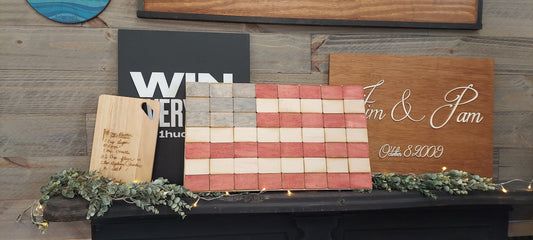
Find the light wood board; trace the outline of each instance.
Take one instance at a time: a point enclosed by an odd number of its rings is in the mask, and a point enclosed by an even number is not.
[[[150,181],[152,173],[156,142],[157,131],[159,122],[160,103],[154,100],[150,100],[106,95],[101,95],[99,98],[91,157],[90,170],[101,170],[104,176],[115,178],[116,180],[125,182],[140,181]],[[143,103],[150,107],[154,113],[148,115],[142,108]]]
[[[381,55],[349,54],[330,54],[330,85],[359,84],[365,86],[366,113],[368,121],[371,167],[373,172],[423,173],[438,172],[443,165],[450,169],[458,169],[488,177],[492,177],[493,131],[493,120],[494,62],[490,59],[428,57]]]

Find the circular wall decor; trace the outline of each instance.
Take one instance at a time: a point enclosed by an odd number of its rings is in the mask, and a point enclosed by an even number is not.
[[[39,13],[47,18],[60,23],[80,23],[94,18],[104,10],[110,1],[111,0],[27,0],[28,3]]]

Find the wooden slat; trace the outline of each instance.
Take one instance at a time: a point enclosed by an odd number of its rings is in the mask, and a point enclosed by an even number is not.
[[[85,219],[85,215],[82,215],[82,220],[67,222],[50,222],[48,230],[45,235],[40,234],[39,230],[31,222],[29,212],[25,213],[19,223],[15,222],[19,214],[32,205],[35,199],[17,199],[15,200],[0,200],[0,239],[90,239],[90,222]]]
[[[40,187],[48,183],[50,176],[58,172],[72,167],[84,170],[88,170],[89,162],[89,158],[85,156],[80,157],[29,157],[25,158],[17,157],[6,157],[0,158],[0,181],[3,185],[0,189],[0,239],[90,239],[90,225],[89,221],[83,221],[64,223],[50,223],[47,234],[41,235],[39,231],[32,223],[28,215],[25,215],[19,223],[15,221],[18,215],[35,201],[40,198]]]
[[[95,113],[98,96],[102,94],[117,94],[116,72],[104,71],[81,71],[59,70],[0,70],[0,114],[70,114],[91,112]]]
[[[237,0],[214,1],[206,0],[184,0],[180,1],[170,0],[144,0],[144,11],[216,15],[233,16],[309,19],[359,20],[366,21],[428,22],[437,23],[475,23],[477,19],[477,0],[460,0],[441,2],[426,0],[396,1],[392,0],[371,1],[357,0],[348,1],[338,0],[328,1],[306,0],[294,0],[290,1],[270,0],[257,1]]]
[[[308,35],[300,34],[250,34],[250,64],[251,72],[258,73],[311,73],[311,67],[309,62],[310,56],[310,39]]]
[[[17,70],[59,70],[105,72],[102,75],[113,74],[117,71],[117,46],[116,42],[117,36],[117,29],[93,29],[81,28],[76,31],[70,31],[68,27],[64,28],[30,27],[32,28],[6,28],[0,29],[0,38],[6,39],[0,44],[0,56],[9,57],[10,61],[3,62],[2,69]],[[309,47],[310,40],[308,35],[268,34],[252,34],[251,39],[251,71],[262,73],[310,73],[309,59],[310,53]]]
[[[0,119],[0,156],[6,157],[21,156],[74,156],[87,155],[86,146],[85,114],[55,115],[27,114],[1,114]]]
[[[533,111],[533,76],[509,75],[495,75],[494,105],[494,111]]]
[[[525,149],[510,149],[506,148],[500,150],[499,181],[505,181],[513,179],[522,179],[528,181],[533,179],[533,148]],[[527,183],[522,183],[523,187],[527,187]]]
[[[31,205],[37,200],[35,199],[17,199],[15,200],[0,200],[0,222],[5,222],[14,221],[17,217],[20,214],[27,208]]]
[[[2,62],[2,69],[19,70],[59,70],[94,71],[92,72],[104,71],[117,72],[117,62],[116,53],[117,46],[116,39],[117,33],[116,29],[91,28],[79,28],[74,31],[69,27],[5,27],[0,29],[0,37],[3,41],[0,44],[0,56],[10,60]]]
[[[533,148],[533,112],[496,112],[494,115],[494,147],[517,148]]]
[[[533,25],[533,1],[513,0],[483,0],[483,28],[477,33],[481,35],[486,36],[528,37],[529,38],[533,37],[533,31],[530,30]]]
[[[329,53],[358,53],[423,56],[465,57],[482,58],[495,58],[495,74],[508,74],[533,75],[533,61],[530,60],[533,55],[533,39],[525,38],[500,38],[441,36],[401,35],[314,35],[312,41],[312,61],[313,71],[327,73],[329,66]]]
[[[18,223],[14,221],[0,222],[0,239],[19,240],[47,239],[54,240],[60,239],[63,240],[91,240],[91,226],[89,221],[63,222],[56,222],[50,223],[46,234],[41,234],[35,225],[32,224],[30,220],[27,217],[24,222]]]
[[[4,157],[0,158],[0,182],[2,182],[3,186],[0,190],[0,200],[33,199],[38,199],[40,196],[40,187],[48,183],[50,176],[60,171],[71,168],[76,168],[84,170],[88,170],[89,162],[88,156],[72,157],[28,157],[24,158],[18,157]]]

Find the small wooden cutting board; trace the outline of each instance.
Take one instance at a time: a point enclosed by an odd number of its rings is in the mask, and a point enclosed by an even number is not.
[[[159,119],[160,103],[154,100],[143,99],[105,95],[101,95],[99,98],[90,166],[90,170],[101,170],[104,176],[113,178],[117,181],[125,182],[142,181],[150,181],[153,167]]]

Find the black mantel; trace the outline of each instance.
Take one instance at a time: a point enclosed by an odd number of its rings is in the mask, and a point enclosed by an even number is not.
[[[519,191],[506,194],[499,192],[474,192],[464,196],[452,196],[439,193],[436,200],[424,196],[416,192],[391,192],[375,190],[371,192],[341,191],[295,192],[290,197],[284,192],[267,192],[259,195],[255,194],[230,196],[211,201],[200,201],[197,207],[192,209],[183,221],[177,214],[172,213],[169,208],[160,207],[160,215],[147,213],[134,206],[120,202],[116,202],[105,216],[92,219],[92,239],[290,239],[507,239],[507,228],[510,214],[521,219],[533,219],[533,191]],[[47,216],[48,220],[54,220],[54,212],[60,213],[58,206],[65,207],[64,200],[54,199],[49,202]],[[83,211],[79,216],[84,217]]]

